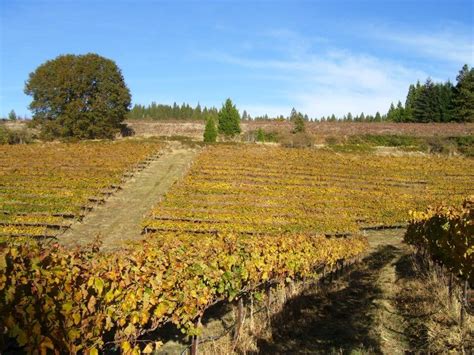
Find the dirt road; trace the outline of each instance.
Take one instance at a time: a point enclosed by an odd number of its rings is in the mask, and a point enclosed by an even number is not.
[[[104,250],[110,250],[122,245],[127,241],[141,239],[141,224],[143,218],[176,181],[184,175],[198,151],[172,144],[167,152],[125,183],[120,190],[108,199],[104,205],[99,206],[87,215],[82,222],[74,224],[71,228],[58,238],[61,243],[68,246],[90,244],[98,234],[102,237]]]

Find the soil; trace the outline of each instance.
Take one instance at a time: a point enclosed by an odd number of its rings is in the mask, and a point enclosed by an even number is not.
[[[92,243],[98,235],[102,242],[102,250],[112,250],[122,245],[128,241],[134,241],[142,238],[141,233],[142,229],[141,224],[145,216],[174,183],[185,174],[197,152],[193,149],[182,147],[179,143],[171,142],[169,146],[169,150],[143,170],[135,175],[124,184],[121,189],[108,199],[104,204],[99,206],[85,216],[84,221],[73,224],[71,228],[58,238],[60,242],[67,246],[86,245]]]

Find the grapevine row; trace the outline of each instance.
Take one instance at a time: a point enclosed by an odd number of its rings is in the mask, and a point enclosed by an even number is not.
[[[472,288],[474,284],[474,196],[465,200],[462,206],[456,207],[441,206],[429,208],[426,212],[412,212],[412,216],[405,237],[405,241],[419,249],[427,252],[434,261],[443,265],[451,272],[460,278],[469,282]]]
[[[86,352],[94,354],[112,344],[121,346],[122,350],[139,349],[134,343],[138,337],[171,321],[189,335],[197,333],[194,320],[202,315],[209,306],[220,300],[232,300],[241,296],[242,292],[251,292],[266,282],[275,281],[283,282],[300,278],[316,276],[316,270],[324,266],[333,267],[340,259],[350,259],[363,253],[368,246],[364,237],[340,238],[313,237],[301,235],[264,237],[258,236],[239,237],[235,234],[202,235],[197,238],[194,234],[166,234],[156,234],[145,243],[111,254],[106,254],[83,249],[71,251],[58,246],[46,248],[32,242],[18,246],[4,245],[0,253],[0,327],[7,332],[0,334],[0,344],[6,345],[7,338],[12,338],[28,352],[51,349],[60,352]]]

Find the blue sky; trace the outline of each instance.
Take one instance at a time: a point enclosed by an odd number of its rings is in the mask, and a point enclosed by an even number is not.
[[[474,64],[473,1],[390,1],[384,0],[348,1],[104,1],[64,1],[53,0],[22,1],[0,0],[0,115],[5,116],[12,109],[22,116],[30,114],[27,107],[31,99],[22,92],[30,72],[43,62],[65,53],[81,54],[94,52],[114,60],[121,69],[132,94],[133,103],[191,103],[218,107],[230,96],[240,110],[246,109],[251,114],[288,115],[292,107],[316,117],[331,114],[385,112],[391,101],[404,100],[408,85],[418,79],[423,81],[429,76],[435,80],[454,80],[463,63]]]

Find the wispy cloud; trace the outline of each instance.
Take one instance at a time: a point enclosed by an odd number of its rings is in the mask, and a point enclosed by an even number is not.
[[[414,55],[423,56],[432,59],[436,59],[444,61],[452,61],[458,63],[465,63],[472,64],[474,61],[474,33],[472,28],[461,28],[455,24],[440,30],[428,32],[424,32],[416,30],[399,29],[395,31],[384,27],[374,26],[371,31],[367,31],[368,35],[379,40],[388,42],[398,46],[403,49],[408,50]]]
[[[422,80],[428,76],[425,72],[405,66],[392,60],[377,57],[362,53],[355,53],[346,49],[339,49],[329,48],[314,50],[300,43],[309,43],[302,36],[299,40],[295,32],[287,32],[279,30],[272,33],[278,38],[278,33],[282,33],[286,49],[289,54],[298,52],[298,56],[290,55],[267,59],[254,58],[246,54],[233,54],[214,51],[207,54],[216,61],[230,65],[239,66],[260,75],[265,75],[286,78],[282,84],[285,91],[286,101],[299,110],[316,117],[325,116],[333,113],[342,115],[348,112],[357,113],[363,112],[368,113],[385,112],[392,101],[403,100],[409,84],[418,79]],[[265,108],[269,114],[287,114],[291,107],[286,107],[285,111],[280,111],[285,107],[279,104],[276,108],[270,105],[263,106],[259,104],[255,102],[250,102],[245,105],[252,114],[262,114]],[[294,47],[287,38],[296,38]],[[280,87],[278,96],[282,96]],[[281,42],[275,45],[281,46]]]

